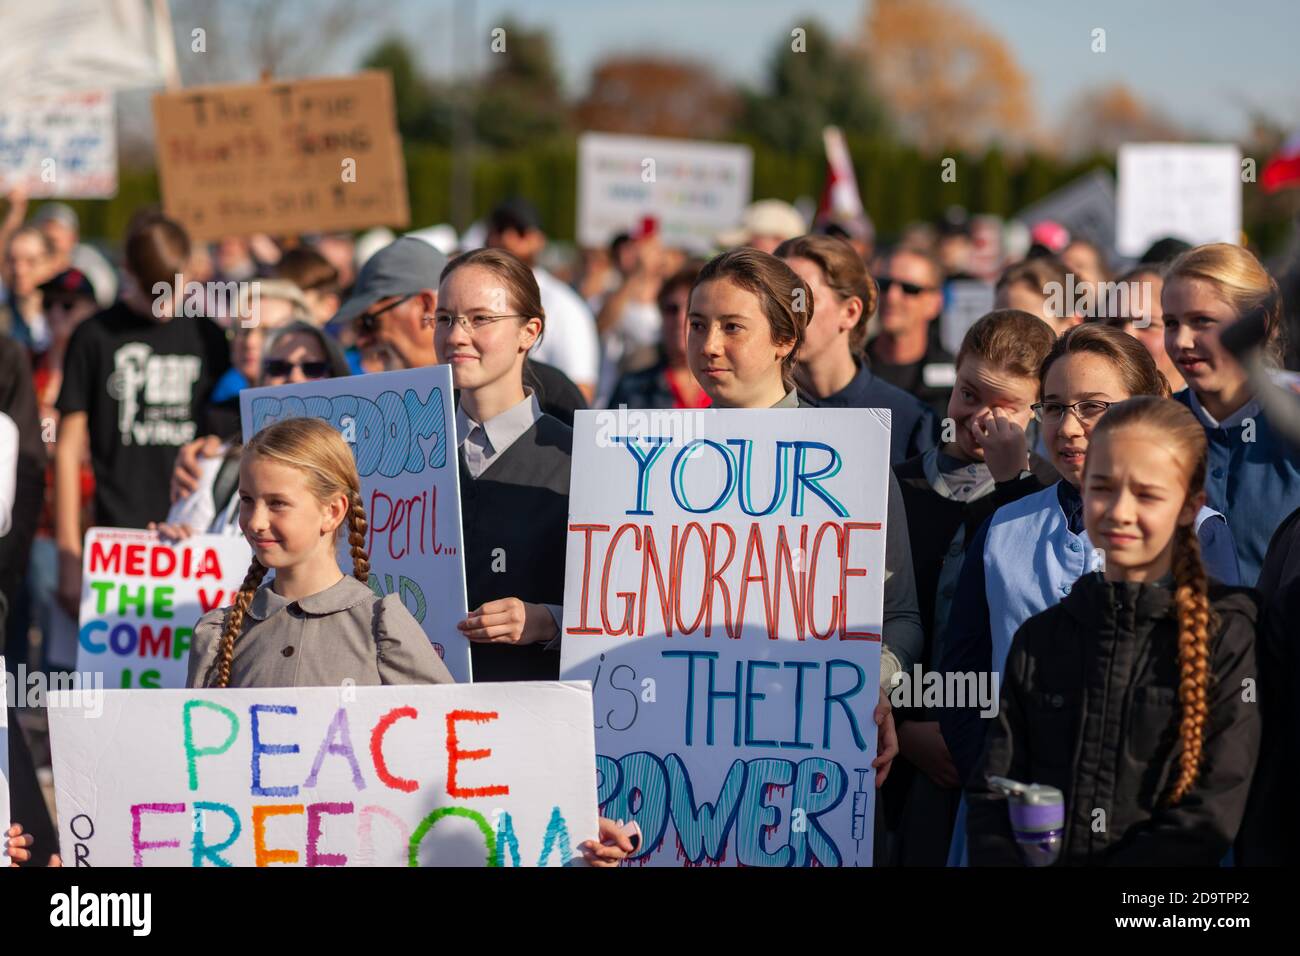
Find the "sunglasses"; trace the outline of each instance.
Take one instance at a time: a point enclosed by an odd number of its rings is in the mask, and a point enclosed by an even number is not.
[[[364,313],[355,320],[356,324],[360,331],[367,333],[374,332],[378,325],[378,320],[387,312],[403,304],[414,296],[407,295],[393,302],[374,313]]]
[[[268,359],[263,362],[263,372],[268,377],[287,378],[295,368],[300,369],[305,378],[314,380],[328,377],[330,370],[328,361],[314,361],[294,362],[278,359]]]
[[[893,286],[897,285],[905,295],[914,296],[930,291],[934,291],[932,287],[919,285],[914,283],[899,280],[886,276],[875,279],[882,295],[886,295]]]

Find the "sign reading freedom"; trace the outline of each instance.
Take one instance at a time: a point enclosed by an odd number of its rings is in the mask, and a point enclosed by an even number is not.
[[[561,675],[593,682],[599,803],[605,816],[637,821],[646,839],[632,859],[662,865],[741,864],[748,866],[871,865],[877,735],[873,712],[878,703],[889,455],[889,411],[876,409],[580,412],[576,414]]]
[[[456,626],[467,614],[457,458],[450,368],[441,365],[245,390],[240,393],[240,412],[244,443],[269,424],[295,417],[321,418],[339,431],[354,453],[368,525],[365,545],[370,560],[370,587],[379,598],[395,592],[422,627],[457,682],[471,680],[470,644]],[[340,540],[339,567],[350,574],[352,561],[346,533]]]
[[[153,101],[159,174],[166,213],[182,222],[195,240],[265,232],[277,235],[353,229],[378,225],[405,226],[409,219],[405,173],[395,115],[391,76],[385,71],[367,71],[353,76],[253,84],[196,87],[157,95]]]
[[[49,716],[61,851],[66,865],[93,866],[560,866],[580,860],[579,843],[597,836],[591,694],[587,684],[522,682],[466,685],[197,690],[103,691],[92,709],[68,691],[52,694]]]

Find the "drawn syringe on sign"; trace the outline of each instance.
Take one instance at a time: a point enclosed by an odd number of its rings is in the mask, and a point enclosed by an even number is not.
[[[857,859],[860,855],[861,843],[867,836],[867,829],[870,823],[867,818],[867,800],[869,793],[866,788],[866,775],[871,771],[867,768],[854,768],[858,776],[857,789],[853,794],[852,805],[852,838],[856,841],[855,868],[858,864]]]

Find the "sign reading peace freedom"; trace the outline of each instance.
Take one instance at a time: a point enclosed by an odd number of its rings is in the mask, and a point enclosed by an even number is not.
[[[590,686],[581,683],[521,682],[474,685],[131,691],[102,691],[92,710],[65,691],[52,695],[49,717],[61,854],[68,866],[562,866],[580,860],[579,843],[597,836]]]
[[[353,229],[377,225],[405,226],[409,219],[405,171],[396,123],[391,77],[386,71],[369,71],[346,77],[198,87],[156,95],[153,102],[160,181],[166,213],[182,222],[195,239],[266,232],[277,235]]]
[[[663,865],[842,866],[871,865],[879,679],[889,452],[889,411],[874,409],[578,412],[575,419],[561,675],[593,682],[600,805],[605,816],[637,821],[645,840],[633,859]]]
[[[456,626],[467,614],[459,493],[459,478],[450,369],[444,365],[244,390],[239,395],[244,442],[269,424],[295,417],[321,418],[339,431],[355,455],[367,521],[366,547],[370,563],[370,587],[380,597],[396,592],[423,629],[458,683],[471,680],[470,644]],[[349,573],[352,563],[346,535],[340,540],[339,565]]]

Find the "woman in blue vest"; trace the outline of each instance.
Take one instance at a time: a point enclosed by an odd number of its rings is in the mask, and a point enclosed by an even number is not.
[[[456,421],[460,474],[461,512],[469,615],[459,627],[472,644],[473,679],[481,681],[558,679],[572,438],[571,428],[541,411],[537,398],[523,385],[527,355],[543,333],[544,315],[537,284],[530,268],[502,250],[478,249],[451,260],[442,271],[435,313],[423,320],[433,326],[438,360],[449,365],[459,397]]]
[[[1256,309],[1263,309],[1269,337],[1269,352],[1279,365],[1284,348],[1281,297],[1278,286],[1250,251],[1232,244],[1219,243],[1195,247],[1183,253],[1166,268],[1161,300],[1165,316],[1165,349],[1189,386],[1174,397],[1188,405],[1206,430],[1209,447],[1209,466],[1206,479],[1207,505],[1225,514],[1235,537],[1244,585],[1255,586],[1271,536],[1287,515],[1300,506],[1300,452],[1282,440],[1251,391],[1246,372],[1218,342],[1223,328]]]
[[[1169,396],[1168,384],[1141,343],[1119,330],[1093,322],[1070,329],[1059,338],[1040,369],[1040,401],[1034,407],[1049,459],[1063,480],[997,510],[972,538],[954,596],[939,671],[951,674],[1001,674],[1013,635],[1023,622],[1059,602],[1082,575],[1099,569],[1102,563],[1084,528],[1080,488],[1091,429],[1111,405],[1139,395]],[[968,781],[983,748],[988,721],[981,718],[978,706],[958,707],[948,700],[939,722],[961,779]],[[1225,584],[1238,584],[1239,576],[1231,534],[1223,516],[1205,507],[1196,517],[1196,529],[1208,573]],[[964,813],[960,813],[949,863],[964,861],[965,841]]]

